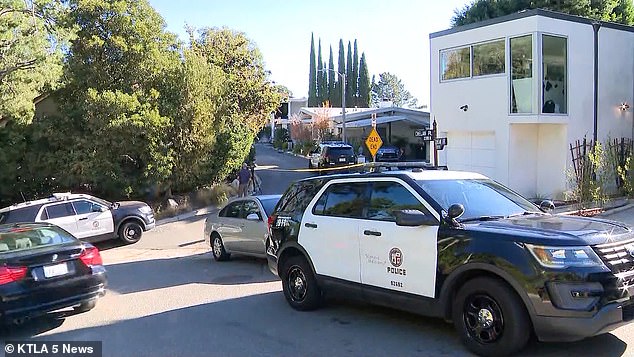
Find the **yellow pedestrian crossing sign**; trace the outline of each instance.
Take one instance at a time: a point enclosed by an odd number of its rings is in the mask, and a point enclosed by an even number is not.
[[[371,131],[365,142],[373,158],[374,161],[374,159],[378,150],[382,146],[383,142],[380,136],[374,127]]]

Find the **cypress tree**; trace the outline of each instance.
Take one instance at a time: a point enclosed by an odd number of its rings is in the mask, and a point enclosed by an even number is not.
[[[359,89],[359,95],[358,106],[364,108],[369,108],[371,103],[371,88],[368,69],[366,60],[364,52],[362,53],[360,61],[359,78],[359,83],[358,81]]]
[[[320,90],[323,95],[322,97],[321,95],[321,100],[320,105],[324,105],[325,102],[329,100],[328,97],[328,75],[327,71],[326,62],[324,61],[322,65],[323,70],[320,75],[321,79],[321,86]]]
[[[359,78],[359,61],[357,44],[357,40],[355,38],[354,43],[352,73],[351,79],[352,79],[351,85],[353,102],[352,101],[351,106],[359,106],[360,108],[359,101],[359,82],[358,84]]]
[[[333,104],[334,100],[336,96],[335,81],[334,64],[332,46],[330,46],[329,60],[328,69],[328,102],[329,100],[331,107]]]
[[[352,74],[352,48],[350,40],[348,43],[346,69],[345,75],[346,79],[346,99],[347,107],[354,107],[353,101],[354,95],[352,87],[352,81],[353,83]]]
[[[319,39],[318,42],[317,64],[316,83],[316,95],[317,99],[316,101],[316,105],[319,106],[323,103],[325,96],[324,97],[322,78],[323,80],[323,72],[321,48],[321,39]]]
[[[345,71],[345,57],[343,41],[340,38],[339,44],[338,67],[338,72],[344,75]],[[333,106],[338,107],[342,107],[342,99],[341,95],[342,87],[341,89],[342,83],[341,77],[337,74],[336,91],[336,99]]]
[[[315,51],[314,44],[314,38],[312,32],[311,35],[310,60],[309,76],[308,93],[308,106],[312,107],[316,106],[317,100],[316,75]]]

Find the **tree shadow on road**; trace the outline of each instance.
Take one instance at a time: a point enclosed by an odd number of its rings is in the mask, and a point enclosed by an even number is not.
[[[8,335],[8,339],[22,339],[35,336],[35,340],[61,341],[66,340],[96,340],[103,341],[104,356],[253,356],[438,356],[442,355],[461,356],[471,356],[461,344],[451,325],[439,319],[427,318],[386,308],[348,302],[334,301],[319,310],[311,312],[298,312],[288,306],[281,292],[273,292],[225,300],[182,308],[133,319],[118,321],[105,325],[55,333],[56,322],[37,328],[24,326]],[[521,356],[602,356],[613,357],[623,355],[627,344],[612,335],[604,335],[576,343],[554,344],[531,343]],[[50,331],[46,336],[36,336],[44,331],[47,325]]]
[[[152,290],[194,283],[226,285],[232,285],[270,282],[280,280],[268,270],[266,260],[247,257],[237,256],[226,262],[216,262],[209,253],[181,257],[145,260],[136,261],[114,264],[106,266],[108,279],[108,289],[123,294]]]

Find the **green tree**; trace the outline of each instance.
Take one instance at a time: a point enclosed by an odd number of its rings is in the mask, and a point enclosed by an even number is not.
[[[316,81],[317,85],[317,99],[318,97],[317,105],[321,105],[327,98],[327,78],[324,70],[325,66],[323,63],[322,57],[321,38],[318,41],[318,48],[317,71],[316,75],[317,75]]]
[[[314,40],[314,36],[311,32],[310,58],[309,71],[308,96],[308,106],[312,107],[316,106],[318,102],[317,83],[316,63],[315,54]]]
[[[359,61],[357,44],[357,40],[355,38],[354,42],[353,57],[352,70],[351,79],[352,81],[351,86],[352,96],[353,100],[350,106],[360,106],[359,103]]]
[[[388,72],[380,73],[378,83],[375,83],[373,78],[372,89],[372,99],[375,106],[382,100],[388,100],[392,102],[395,107],[404,107],[413,108],[417,106],[417,101],[405,87],[401,80],[395,75]]]
[[[345,74],[345,56],[344,47],[342,39],[340,39],[339,44],[338,63],[338,67],[337,69],[338,73]],[[336,96],[332,107],[342,107],[342,100],[341,93],[343,80],[342,82],[341,76],[337,75],[336,87],[335,92]]]
[[[67,26],[66,17],[68,13],[68,5],[64,2],[53,0],[2,0],[0,4],[0,125],[4,126],[11,120],[28,123],[32,120],[34,111],[33,99],[47,91],[57,87],[62,73],[62,59],[63,53],[73,32],[71,27]]]
[[[362,53],[360,61],[359,78],[359,91],[358,106],[362,108],[366,108],[370,107],[371,103],[371,94],[370,96],[371,89],[370,85],[369,73],[366,60],[365,53]]]
[[[205,29],[196,44],[195,49],[202,52],[209,63],[221,68],[226,78],[224,93],[218,103],[222,103],[223,109],[216,117],[221,119],[221,124],[216,135],[216,144],[212,150],[213,160],[209,167],[212,182],[222,180],[231,172],[239,167],[247,155],[255,137],[265,123],[270,114],[279,106],[281,97],[268,80],[262,56],[255,44],[242,33],[223,28],[224,29]]]
[[[354,97],[353,85],[354,79],[352,78],[353,72],[352,74],[353,69],[352,60],[352,52],[351,41],[348,42],[347,52],[346,69],[345,73],[346,81],[346,99],[347,107],[353,107],[354,105],[353,101]]]
[[[335,79],[336,74],[334,72],[334,63],[332,47],[331,45],[329,51],[328,75],[328,100],[331,105],[332,105],[335,100],[337,96],[336,94]]]
[[[629,25],[634,23],[634,9],[631,0],[563,0],[559,1],[541,0],[475,0],[470,4],[461,9],[455,9],[452,21],[452,26],[458,26],[506,15],[518,12],[523,10],[541,8],[595,19],[605,21],[617,22]]]

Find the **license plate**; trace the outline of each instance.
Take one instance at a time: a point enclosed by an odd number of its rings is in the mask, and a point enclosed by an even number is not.
[[[44,273],[45,278],[50,278],[67,274],[69,272],[68,268],[67,263],[62,263],[60,264],[52,265],[43,267]]]
[[[346,162],[346,158],[339,158],[339,162]]]

